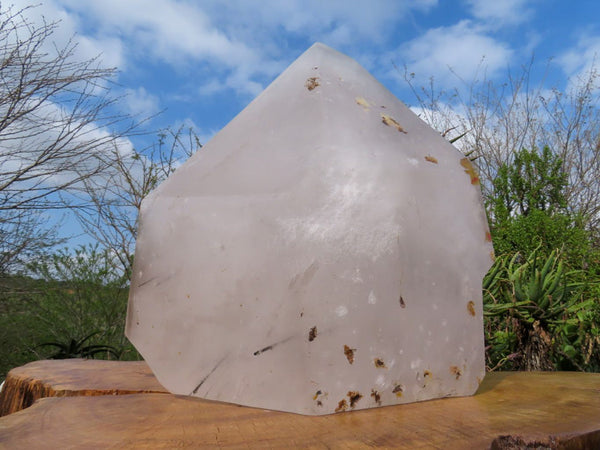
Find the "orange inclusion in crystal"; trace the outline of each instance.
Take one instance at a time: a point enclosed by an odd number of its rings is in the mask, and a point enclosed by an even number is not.
[[[471,180],[471,184],[476,185],[474,184],[479,184],[479,178],[477,173],[474,167],[471,162],[468,158],[464,158],[460,160],[460,164],[465,168],[465,173],[466,173],[470,176]]]

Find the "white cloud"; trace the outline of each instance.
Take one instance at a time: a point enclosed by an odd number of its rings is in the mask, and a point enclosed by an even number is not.
[[[57,2],[53,0],[49,0],[31,7],[32,2],[28,0],[11,0],[10,4],[13,14],[23,9],[23,16],[37,27],[42,26],[44,21],[57,24],[51,37],[44,42],[43,50],[50,54],[55,54],[55,47],[61,49],[68,45],[71,39],[77,44],[73,56],[76,60],[88,60],[100,56],[104,67],[118,67],[123,68],[125,63],[121,41],[117,38],[108,36],[97,38],[81,33],[81,25],[76,16],[70,13]]]
[[[408,71],[414,73],[418,81],[424,82],[433,76],[436,83],[444,87],[455,87],[457,80],[452,74],[467,82],[471,82],[474,77],[484,70],[486,77],[491,77],[500,69],[507,66],[513,52],[508,46],[487,35],[485,31],[468,20],[464,20],[455,25],[431,29],[419,37],[410,41],[402,47],[390,59],[398,60],[397,56],[406,64]]]
[[[215,58],[224,62],[234,59],[248,60],[254,57],[253,52],[242,43],[233,42],[211,24],[209,17],[199,8],[192,3],[168,0],[156,0],[152,1],[130,0],[125,2],[118,0],[108,0],[83,2],[70,0],[58,0],[64,5],[68,5],[69,9],[85,20],[93,21],[99,36],[120,36],[141,45],[138,49],[149,55],[155,56],[169,62],[177,62],[182,58]],[[136,50],[130,47],[130,51]]]
[[[290,0],[286,1],[276,0],[263,0],[258,7],[255,3],[244,0],[226,2],[242,13],[237,16],[239,20],[245,20],[248,16],[253,17],[262,25],[271,30],[281,27],[290,33],[315,40],[320,40],[331,45],[351,46],[361,42],[380,42],[393,29],[393,25],[404,19],[411,10],[427,11],[437,5],[437,0],[408,1],[404,0],[374,0],[367,2],[360,0]]]
[[[136,89],[126,89],[125,92],[124,102],[129,113],[134,116],[138,116],[148,117],[154,115],[160,111],[159,103],[159,99],[155,96],[147,92],[147,90],[143,87],[139,87]]]
[[[217,79],[214,78],[204,82],[197,88],[197,93],[203,96],[210,96],[222,91],[226,89],[226,85]]]
[[[506,25],[514,25],[522,23],[528,20],[532,16],[533,11],[527,4],[532,2],[529,0],[464,0],[471,13],[477,19],[482,20],[495,27]]]
[[[88,117],[73,116],[72,112],[51,101],[46,101],[35,109],[35,113],[15,121],[2,132],[0,148],[0,183],[14,178],[14,171],[31,167],[22,180],[16,180],[5,192],[20,191],[26,196],[32,196],[62,185],[71,185],[81,174],[98,166],[100,160],[108,160],[115,149],[124,156],[133,152],[133,145],[127,137],[116,138],[104,127],[97,123],[87,121]],[[36,191],[27,192],[32,189]]]
[[[24,197],[47,192],[58,186],[67,185],[77,180],[80,172],[96,166],[100,158],[107,159],[116,144],[119,152],[126,154],[132,152],[133,146],[128,138],[115,139],[108,127],[128,126],[118,118],[110,108],[95,110],[95,101],[102,102],[101,98],[94,98],[95,94],[104,95],[103,87],[95,85],[106,80],[91,80],[89,86],[84,82],[80,85],[67,87],[36,106],[41,99],[34,96],[23,102],[22,109],[34,108],[32,112],[11,123],[2,132],[0,148],[0,180],[12,180],[15,175],[11,170],[31,168],[21,180],[17,180],[3,192],[21,191]],[[42,41],[36,55],[48,54],[48,59],[55,57],[57,52],[69,47],[71,39],[76,46],[71,57],[76,65],[102,54],[103,65],[119,65],[121,61],[120,40],[116,38],[96,39],[87,36],[75,35],[79,26],[75,18],[51,0],[38,6],[29,7],[25,1],[16,0],[11,3],[11,13],[16,14],[20,11],[32,28],[19,27],[20,39],[26,39],[30,32],[46,25],[58,22],[54,32]],[[87,89],[80,100],[85,100],[76,107],[72,106],[79,89]],[[15,86],[10,83],[3,88],[12,90]],[[44,155],[53,155],[47,162]],[[17,16],[15,24],[21,23]],[[40,94],[46,92],[41,88]]]
[[[463,105],[451,105],[440,102],[437,106],[437,110],[430,109],[422,106],[411,106],[410,108],[418,117],[440,133],[444,135],[448,140],[457,137],[469,130],[468,117],[464,110]],[[460,144],[456,146],[460,149]]]
[[[104,37],[96,39],[88,36],[76,36],[77,48],[74,56],[79,59],[85,60],[98,57],[103,67],[116,68],[123,70],[126,68],[126,60],[123,53],[124,49],[121,41],[117,38]]]
[[[600,35],[595,35],[585,34],[580,36],[576,45],[564,52],[555,59],[564,72],[571,80],[571,88],[575,84],[579,83],[580,79],[586,79],[595,71],[599,70],[600,50]]]
[[[113,61],[122,53],[121,65],[134,64],[132,60],[144,58],[166,63],[179,70],[202,65],[214,75],[218,73],[218,80],[204,82],[203,94],[216,92],[222,89],[231,89],[243,94],[255,95],[297,55],[300,49],[293,48],[298,40],[321,41],[338,48],[353,48],[378,44],[391,36],[396,25],[407,18],[411,11],[428,11],[437,5],[438,0],[373,0],[369,3],[358,0],[302,0],[249,2],[245,0],[207,0],[200,2],[185,0],[92,0],[84,2],[77,0],[52,0],[48,11],[61,12],[76,30],[89,30],[81,36],[100,48]],[[117,49],[115,56],[110,53],[109,48]]]
[[[247,80],[255,75],[264,73],[261,52],[249,47],[245,42],[231,38],[217,26],[202,8],[197,3],[171,0],[156,0],[152,1],[132,0],[125,2],[118,0],[108,0],[83,2],[72,0],[59,0],[75,15],[83,22],[88,21],[94,25],[96,39],[118,36],[125,47],[129,58],[152,59],[158,62],[165,62],[175,68],[191,67],[195,64],[204,63],[215,65],[215,70],[226,70],[234,72],[244,72],[245,78],[236,87],[241,91],[254,90],[253,85]]]

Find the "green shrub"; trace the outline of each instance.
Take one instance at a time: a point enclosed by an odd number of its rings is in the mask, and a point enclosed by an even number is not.
[[[515,153],[512,163],[501,165],[493,182],[493,194],[486,200],[495,251],[499,254],[517,253],[529,254],[537,248],[542,254],[549,255],[554,249],[563,248],[562,255],[571,267],[579,268],[590,259],[592,247],[591,233],[585,228],[586,218],[575,212],[569,210],[564,193],[567,186],[567,175],[563,170],[563,161],[546,147],[540,151],[523,149]]]
[[[562,160],[547,147],[540,151],[523,149],[515,153],[511,163],[501,165],[493,182],[493,194],[486,200],[494,248],[499,257],[483,281],[487,364],[490,369],[498,368],[524,370],[583,370],[596,371],[600,369],[599,348],[600,309],[598,300],[600,267],[599,253],[594,247],[593,235],[586,227],[586,217],[569,210],[564,193],[569,181]]]
[[[52,357],[91,357],[111,359],[140,359],[139,355],[125,337],[124,332],[128,293],[128,283],[126,277],[119,272],[110,252],[93,246],[83,246],[72,252],[67,249],[29,264],[29,277],[14,277],[4,284],[5,288],[0,290],[0,307],[4,310],[0,318],[1,378],[11,368],[36,359]]]

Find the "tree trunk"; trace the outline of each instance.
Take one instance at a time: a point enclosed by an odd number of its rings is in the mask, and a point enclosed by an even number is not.
[[[527,371],[552,371],[556,370],[555,367],[550,358],[552,344],[550,335],[541,326],[539,321],[535,321],[532,328],[525,332],[526,338],[526,342],[524,343],[525,353],[524,369]]]
[[[69,359],[67,360],[54,360],[36,361],[12,370],[8,374],[3,388],[0,394],[0,417],[27,408],[40,398],[51,397],[118,395],[137,393],[151,393],[166,392],[164,388],[159,384],[145,362],[141,361],[119,362],[96,360]]]

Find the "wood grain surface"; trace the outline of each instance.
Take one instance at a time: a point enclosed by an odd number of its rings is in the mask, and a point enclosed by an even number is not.
[[[445,399],[323,416],[307,416],[264,410],[166,394],[113,395],[86,397],[43,398],[28,408],[0,419],[0,448],[304,448],[357,448],[374,447],[415,449],[420,448],[446,449],[451,448],[600,448],[600,374],[574,373],[525,373],[506,372],[487,374],[476,396]]]
[[[4,387],[0,395],[0,417],[23,409],[31,405],[36,399],[47,397],[113,395],[137,393],[166,392],[164,388],[160,385],[145,362],[141,361],[121,362],[86,359],[67,359],[65,360],[48,360],[36,361],[11,370],[7,376]]]

